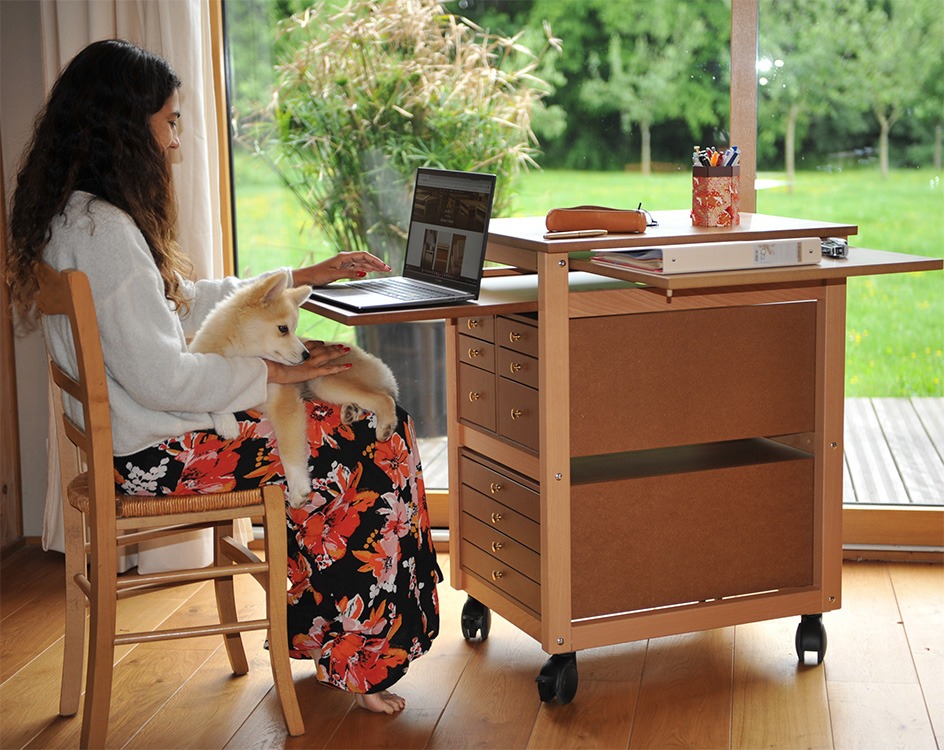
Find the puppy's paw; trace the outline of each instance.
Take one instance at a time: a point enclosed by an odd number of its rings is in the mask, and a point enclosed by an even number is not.
[[[220,437],[226,440],[235,440],[239,435],[239,428],[238,423],[234,415],[229,414],[223,415],[213,415],[214,429]]]
[[[362,409],[355,404],[350,403],[342,405],[341,412],[341,422],[346,425],[351,424],[360,419],[364,412]]]
[[[396,430],[398,423],[397,419],[392,422],[382,423],[378,423],[376,434],[379,442],[386,442],[392,438]]]
[[[289,505],[294,509],[300,508],[307,504],[309,500],[309,494],[305,493],[299,493],[291,491],[287,493],[287,500]]]

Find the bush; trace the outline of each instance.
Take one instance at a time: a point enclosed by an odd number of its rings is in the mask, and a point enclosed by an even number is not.
[[[498,177],[495,211],[501,213],[510,197],[510,185],[519,171],[534,164],[535,142],[530,125],[531,110],[547,88],[533,73],[540,58],[511,38],[492,36],[467,21],[447,13],[431,0],[353,0],[338,12],[321,3],[288,20],[283,27],[294,53],[279,69],[277,89],[263,122],[256,124],[256,151],[269,160],[335,250],[369,250],[396,268],[401,265],[411,188],[417,166],[494,172]],[[544,50],[558,43],[549,36]]]

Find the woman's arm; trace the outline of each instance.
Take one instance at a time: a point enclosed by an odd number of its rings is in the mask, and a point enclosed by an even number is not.
[[[372,254],[365,252],[342,252],[320,263],[294,270],[292,274],[293,285],[297,286],[305,284],[316,287],[325,285],[337,280],[346,279],[361,278],[372,272],[387,272],[391,270],[390,266]]]

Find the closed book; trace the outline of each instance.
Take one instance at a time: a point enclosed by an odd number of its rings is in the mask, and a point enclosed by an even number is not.
[[[592,254],[591,261],[601,264],[630,268],[659,273],[690,273],[815,264],[820,262],[822,254],[820,237],[800,238],[670,245],[658,247],[617,250],[609,249]]]

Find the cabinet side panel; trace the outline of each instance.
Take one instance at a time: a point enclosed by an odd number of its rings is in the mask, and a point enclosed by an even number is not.
[[[572,486],[572,611],[575,619],[772,590],[813,585],[813,458]]]
[[[805,302],[578,319],[571,321],[571,447],[574,456],[807,432],[814,430],[815,381],[815,303]]]

